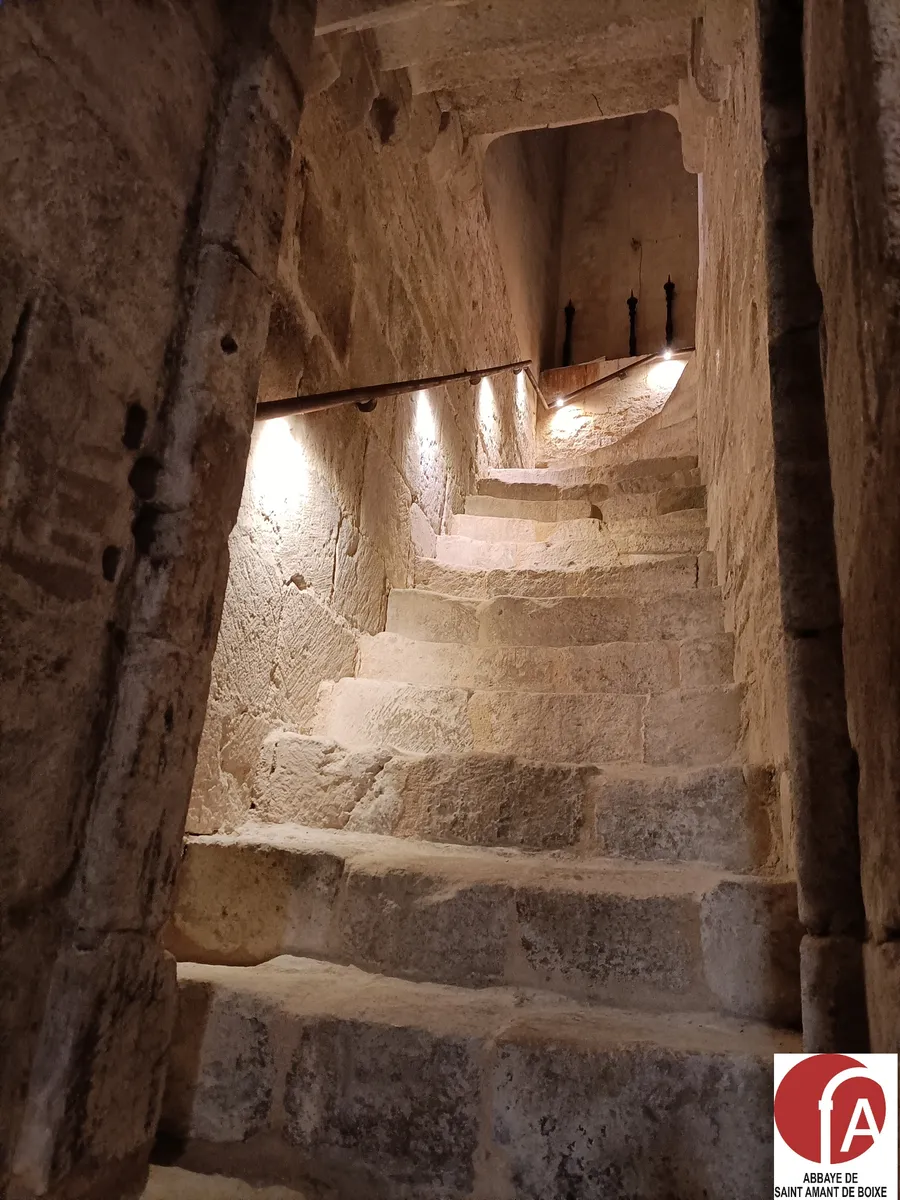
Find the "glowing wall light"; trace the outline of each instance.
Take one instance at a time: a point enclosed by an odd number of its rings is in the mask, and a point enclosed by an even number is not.
[[[482,378],[479,385],[478,400],[479,421],[484,429],[491,428],[495,423],[497,418],[496,407],[496,399],[491,381],[487,378]]]
[[[647,380],[649,387],[656,392],[670,391],[675,387],[683,372],[686,365],[685,361],[672,359],[660,362],[653,366],[648,373]]]
[[[520,417],[524,417],[528,414],[529,408],[527,381],[527,377],[525,371],[518,371],[515,377],[516,381],[515,402],[517,412]]]
[[[309,493],[310,479],[309,466],[304,448],[295,438],[289,418],[282,418],[263,422],[252,446],[250,467],[253,496],[261,508],[274,515],[287,515],[303,505]]]
[[[423,391],[416,392],[415,429],[417,438],[423,447],[437,445],[437,427],[428,391]]]
[[[579,406],[570,404],[556,409],[550,418],[550,425],[551,435],[555,438],[563,438],[575,436],[590,419]]]

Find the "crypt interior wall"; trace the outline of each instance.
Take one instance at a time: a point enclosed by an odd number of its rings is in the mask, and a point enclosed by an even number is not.
[[[252,782],[265,736],[277,728],[310,731],[320,682],[354,673],[357,633],[383,629],[388,589],[410,584],[416,554],[427,554],[450,513],[457,511],[476,471],[488,465],[528,465],[533,461],[534,399],[523,380],[509,375],[473,389],[469,384],[381,402],[371,415],[352,408],[257,425],[240,515],[231,539],[232,564],[188,828],[195,833],[233,827],[245,819],[252,801]],[[307,101],[301,124],[302,153],[292,179],[260,399],[445,373],[517,360],[538,341],[538,313],[523,309],[524,290],[508,283],[493,221],[538,227],[542,218],[511,193],[533,160],[506,157],[511,170],[494,176],[486,205],[483,153],[477,143],[463,141],[457,122],[442,116],[432,97],[411,98],[398,78],[374,70],[361,39],[348,38],[338,79]],[[374,119],[387,108],[395,112],[390,129]]]
[[[570,299],[574,305],[573,363],[600,357],[623,358],[629,353],[629,319],[626,301],[632,291],[639,300],[637,315],[638,353],[659,353],[665,344],[666,304],[664,285],[669,275],[676,284],[674,307],[675,347],[694,345],[698,260],[697,178],[684,169],[680,133],[674,117],[661,111],[642,114],[570,127],[567,131],[561,259],[557,313],[557,355],[561,349],[565,330],[563,310]]]

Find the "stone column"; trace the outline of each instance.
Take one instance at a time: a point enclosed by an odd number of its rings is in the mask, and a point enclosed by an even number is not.
[[[807,932],[802,951],[803,1019],[806,1048],[811,1051],[865,1051],[868,1041],[862,973],[861,943],[865,928],[860,877],[856,758],[848,731],[842,646],[842,618],[835,546],[833,499],[820,347],[821,295],[814,270],[803,66],[803,0],[758,0],[766,264],[768,277],[768,351],[774,449],[774,473],[782,617],[785,634],[791,783],[800,916]]]
[[[151,420],[126,423],[125,445],[139,450],[128,475],[135,506],[126,574],[118,579],[113,651],[95,723],[98,746],[83,813],[44,812],[43,822],[70,820],[71,865],[45,901],[55,914],[50,931],[36,930],[33,953],[46,956],[46,979],[29,993],[41,1001],[38,1011],[13,1013],[3,1041],[32,1026],[26,1090],[8,1114],[19,1133],[11,1147],[9,1200],[38,1196],[124,1198],[139,1195],[157,1119],[175,999],[174,965],[158,944],[160,931],[169,914],[228,569],[228,539],[240,500],[271,306],[292,153],[299,123],[303,80],[313,35],[316,0],[271,0],[236,5],[221,0],[217,101],[212,108],[199,184],[181,248],[181,317],[170,341],[161,401]],[[66,718],[65,671],[60,671],[57,720]],[[123,1],[111,15],[128,21],[131,6]],[[154,81],[136,76],[134,96]]]

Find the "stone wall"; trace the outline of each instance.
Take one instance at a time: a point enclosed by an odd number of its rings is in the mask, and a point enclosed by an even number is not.
[[[487,198],[516,321],[520,343],[537,364],[551,364],[559,355],[556,338],[562,226],[562,205],[567,137],[565,130],[538,130],[503,137],[491,143],[486,156],[485,185]]]
[[[568,130],[557,340],[559,354],[565,331],[563,310],[570,298],[575,307],[573,362],[583,362],[597,357],[622,358],[629,353],[629,317],[626,301],[631,291],[639,298],[637,326],[639,354],[659,352],[665,344],[666,306],[664,286],[669,275],[675,283],[674,326],[676,347],[694,345],[698,250],[697,179],[684,169],[679,128],[673,117],[660,111],[576,126]]]
[[[900,18],[891,0],[836,0],[829,4],[806,4],[806,90],[816,270],[824,301],[823,362],[843,616],[847,703],[851,737],[859,759],[859,818],[864,899],[871,940],[866,950],[869,1021],[873,1051],[900,1050],[900,867],[900,692],[900,633],[896,617],[896,582],[900,577],[900,410],[900,171]]]
[[[300,107],[300,76],[311,40],[311,7],[301,0],[259,4],[250,12],[207,3],[108,1],[92,5],[6,4],[0,8],[0,140],[5,147],[0,212],[0,967],[0,1195],[127,1198],[140,1192],[156,1119],[174,996],[174,968],[157,941],[170,904],[227,569],[227,534],[236,516],[267,324],[286,182]]]
[[[354,673],[357,632],[383,629],[388,589],[410,584],[415,552],[428,553],[451,512],[458,511],[478,467],[529,464],[533,456],[534,403],[523,378],[501,376],[474,389],[469,384],[383,401],[372,414],[353,407],[257,425],[238,526],[231,539],[232,567],[189,823],[193,833],[233,827],[244,819],[252,800],[251,785],[263,740],[275,728],[310,730],[319,682]],[[435,375],[518,360],[523,352],[515,330],[530,327],[526,316],[515,319],[484,195],[483,158],[477,146],[462,139],[457,121],[441,115],[430,96],[411,100],[403,76],[380,74],[372,67],[361,39],[345,39],[340,76],[306,104],[301,127],[302,156],[295,167],[279,264],[279,294],[272,317],[260,399]]]
[[[698,415],[701,472],[707,485],[711,542],[726,603],[727,620],[735,635],[737,680],[744,685],[745,751],[750,762],[782,768],[788,755],[783,630],[781,617],[773,476],[773,448],[767,348],[767,289],[762,202],[762,148],[760,124],[758,53],[748,13],[721,103],[709,107],[702,121],[705,151],[700,182],[700,266],[697,338],[699,368]]]

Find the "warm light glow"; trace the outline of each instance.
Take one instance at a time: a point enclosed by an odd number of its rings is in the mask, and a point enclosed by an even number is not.
[[[515,401],[517,411],[521,417],[527,414],[529,406],[528,398],[527,379],[526,372],[523,370],[516,372],[516,394]]]
[[[428,392],[423,390],[416,394],[415,430],[419,441],[422,445],[435,446],[437,442],[437,430],[436,423]]]
[[[479,383],[478,400],[479,419],[482,427],[491,427],[496,420],[496,401],[491,381],[487,378],[483,377]]]
[[[558,397],[554,403],[554,408],[560,408],[564,407],[565,403],[565,399],[562,397]]]
[[[671,360],[672,356],[672,349],[668,347],[664,350],[663,357],[666,361]]]
[[[252,447],[250,468],[253,494],[260,507],[274,515],[287,514],[301,506],[309,494],[309,468],[304,447],[296,440],[289,418],[279,418],[262,423]]]
[[[578,405],[570,404],[557,409],[550,419],[550,425],[551,433],[554,438],[562,438],[575,436],[590,419]]]
[[[684,370],[686,365],[684,361],[672,359],[658,363],[650,369],[647,378],[648,385],[654,391],[660,392],[673,390]]]

